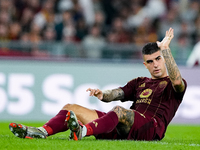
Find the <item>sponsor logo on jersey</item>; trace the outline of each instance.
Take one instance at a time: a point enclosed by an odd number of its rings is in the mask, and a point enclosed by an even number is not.
[[[141,103],[145,103],[150,104],[151,103],[151,99],[145,98],[141,99],[138,99],[136,102],[136,104]]]

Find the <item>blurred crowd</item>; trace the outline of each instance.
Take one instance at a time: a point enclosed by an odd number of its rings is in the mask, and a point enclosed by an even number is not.
[[[13,41],[21,41],[25,42],[38,43],[42,41],[49,42],[66,42],[81,43],[87,51],[87,56],[97,58],[99,57],[99,50],[107,44],[129,44],[133,43],[137,46],[143,45],[148,42],[154,42],[163,38],[166,30],[170,27],[174,28],[175,33],[175,37],[172,44],[172,48],[176,49],[178,53],[173,53],[179,57],[188,57],[188,53],[182,53],[182,51],[191,51],[193,46],[200,40],[200,0],[0,0],[0,42]],[[36,49],[32,51],[32,55],[45,55],[47,54]]]

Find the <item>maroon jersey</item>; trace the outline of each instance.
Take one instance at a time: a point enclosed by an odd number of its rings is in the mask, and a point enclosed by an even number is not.
[[[130,108],[135,110],[139,112],[143,117],[151,117],[156,119],[158,123],[157,131],[156,131],[158,135],[161,139],[164,137],[164,134],[168,125],[174,116],[179,106],[182,101],[185,90],[182,93],[177,93],[172,86],[172,84],[169,77],[166,77],[158,79],[153,79],[145,77],[141,77],[134,79],[129,82],[123,87],[120,88],[124,91],[124,96],[125,96],[123,100],[121,100],[122,102],[127,101],[133,101],[133,103],[131,107]],[[183,80],[185,84],[185,89],[187,85],[185,80],[183,78]]]

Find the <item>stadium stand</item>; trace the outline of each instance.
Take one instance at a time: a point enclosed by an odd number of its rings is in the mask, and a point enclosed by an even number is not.
[[[100,58],[111,59],[138,59],[142,57],[138,51],[144,43],[162,39],[165,33],[162,33],[171,26],[174,29],[176,37],[171,45],[173,55],[178,64],[185,64],[194,46],[200,39],[200,1],[196,0],[186,0],[182,1],[174,0],[103,0],[28,0],[0,0],[0,57],[6,56],[39,57],[93,58],[96,59]],[[91,32],[94,28],[95,26],[95,31]],[[99,32],[98,34],[93,32]]]

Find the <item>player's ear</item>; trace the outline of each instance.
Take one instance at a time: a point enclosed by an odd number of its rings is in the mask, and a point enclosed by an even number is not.
[[[143,62],[143,63],[147,70],[147,67],[146,62]]]
[[[144,59],[143,63],[146,68],[147,68],[147,66],[145,60],[145,56],[143,54],[143,61]]]

